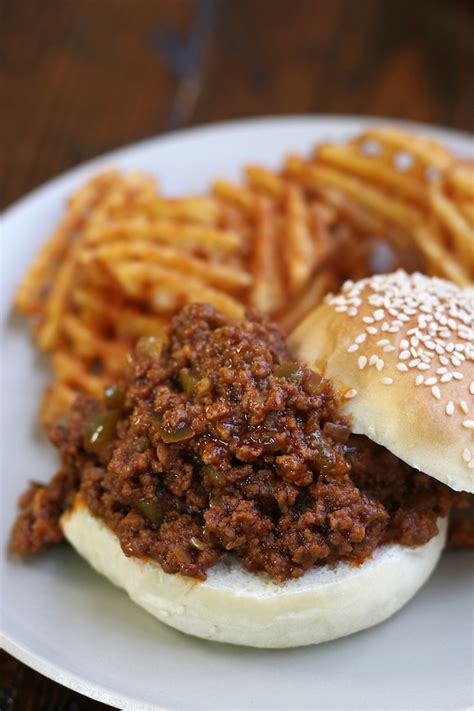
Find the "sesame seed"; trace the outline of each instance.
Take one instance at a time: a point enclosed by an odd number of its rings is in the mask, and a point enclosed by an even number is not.
[[[468,468],[470,469],[474,469],[474,459],[472,459],[468,464]]]
[[[393,379],[389,377],[384,377],[381,379],[381,383],[385,385],[389,385],[393,384]]]
[[[344,399],[350,399],[354,398],[357,394],[357,390],[353,388],[349,390],[343,395]]]
[[[369,298],[369,304],[375,306],[379,306],[383,305],[384,299],[380,296],[376,294],[371,294]]]
[[[431,390],[433,397],[439,400],[445,398],[446,389],[444,385],[451,382],[459,390],[458,382],[468,380],[469,395],[474,396],[474,379],[465,377],[463,366],[474,359],[473,300],[470,290],[463,290],[449,282],[435,277],[431,278],[418,273],[409,275],[400,270],[392,274],[375,276],[355,282],[346,283],[338,295],[328,295],[325,299],[337,312],[347,313],[347,317],[357,316],[361,327],[346,350],[355,354],[361,370],[369,365],[380,371],[385,367],[384,359],[375,353],[364,355],[357,354],[360,345],[368,341],[368,337],[380,334],[377,346],[393,360],[399,373],[415,369],[414,382],[418,385],[426,384]],[[457,395],[455,402],[444,400],[443,407],[448,415],[453,415],[458,407],[465,417],[464,427],[471,430],[473,421],[468,413],[474,411],[467,396]],[[396,343],[392,334],[400,333],[400,341]],[[474,452],[467,466],[474,465]],[[381,378],[381,382],[388,384],[388,378]],[[461,426],[460,417],[455,426]],[[349,390],[346,397],[354,395]],[[366,312],[360,313],[359,307]]]
[[[467,448],[465,448],[463,452],[463,458],[464,462],[468,463],[471,461],[472,457],[470,450]]]
[[[474,420],[471,420],[467,419],[469,420],[464,420],[462,424],[463,426],[464,427],[468,429],[474,429]]]

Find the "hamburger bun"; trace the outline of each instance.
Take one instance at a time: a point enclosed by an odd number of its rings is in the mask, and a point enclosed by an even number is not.
[[[81,500],[77,500],[72,510],[62,517],[62,527],[66,538],[82,557],[113,583],[126,591],[132,600],[164,623],[181,631],[204,639],[256,647],[275,648],[293,647],[328,641],[368,628],[385,620],[401,608],[421,588],[435,567],[445,543],[447,523],[439,519],[439,533],[425,545],[413,548],[396,545],[381,546],[361,566],[348,563],[313,568],[302,577],[279,584],[272,581],[270,577],[247,572],[236,559],[222,560],[210,569],[205,581],[165,573],[158,563],[125,556],[115,535],[99,518],[93,517]]]
[[[474,492],[474,289],[463,290],[445,280],[399,271],[393,274],[376,276],[344,285],[340,294],[327,296],[326,303],[312,311],[290,336],[289,346],[295,356],[331,379],[342,395],[343,413],[349,415],[354,432],[366,436],[389,450],[406,463],[459,491]]]

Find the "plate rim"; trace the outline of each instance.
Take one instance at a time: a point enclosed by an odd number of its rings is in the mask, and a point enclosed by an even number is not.
[[[124,694],[115,692],[100,684],[84,680],[78,675],[59,665],[46,661],[12,640],[1,631],[0,636],[0,648],[10,654],[16,659],[42,675],[66,688],[79,693],[86,697],[117,708],[121,711],[174,711],[173,707],[154,704],[150,705]]]
[[[64,171],[36,187],[6,207],[0,214],[3,225],[15,219],[17,214],[28,208],[28,204],[58,187],[65,180],[74,180],[84,174],[91,173],[107,163],[112,165],[134,151],[145,151],[149,148],[187,139],[197,135],[208,136],[215,132],[252,129],[269,123],[273,127],[305,124],[330,131],[331,124],[344,125],[347,131],[359,131],[362,125],[394,126],[420,132],[442,141],[464,143],[467,152],[474,140],[474,133],[433,124],[393,118],[352,114],[303,114],[295,113],[272,116],[263,116],[211,122],[177,130],[165,132],[114,148]],[[109,688],[88,680],[60,665],[32,652],[5,633],[5,629],[0,629],[0,647],[22,662],[39,673],[64,686],[95,700],[117,707],[126,711],[172,711],[172,707],[146,703],[123,693],[118,693]],[[0,617],[0,627],[4,628],[2,622],[4,611]],[[2,259],[0,264],[2,271],[6,266]],[[468,711],[469,707],[460,708],[459,711]]]

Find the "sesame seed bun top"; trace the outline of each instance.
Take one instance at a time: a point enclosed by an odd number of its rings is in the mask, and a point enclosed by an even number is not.
[[[339,295],[329,295],[324,303],[308,315],[290,337],[290,347],[296,356],[332,380],[341,393],[344,413],[351,416],[354,431],[382,445],[411,466],[445,483],[455,490],[474,491],[474,289],[461,289],[446,280],[398,271],[389,275],[378,275],[355,283],[346,281]]]

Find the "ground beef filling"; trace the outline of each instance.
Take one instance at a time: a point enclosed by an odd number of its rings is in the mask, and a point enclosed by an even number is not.
[[[105,402],[79,399],[69,423],[56,426],[50,437],[61,453],[61,468],[48,486],[33,484],[20,501],[21,510],[13,530],[12,551],[25,556],[63,539],[58,520],[78,492],[89,508],[116,532],[125,555],[157,560],[166,571],[203,579],[209,568],[225,554],[237,556],[249,571],[266,572],[278,581],[298,577],[313,566],[344,560],[360,563],[382,543],[395,542],[410,546],[423,545],[437,533],[437,517],[447,515],[454,496],[447,487],[407,466],[384,449],[350,433],[348,423],[337,414],[337,398],[331,384],[300,364],[292,362],[279,331],[255,317],[239,325],[230,324],[210,306],[190,305],[174,318],[166,345],[149,338],[140,341],[123,385],[108,390]]]

